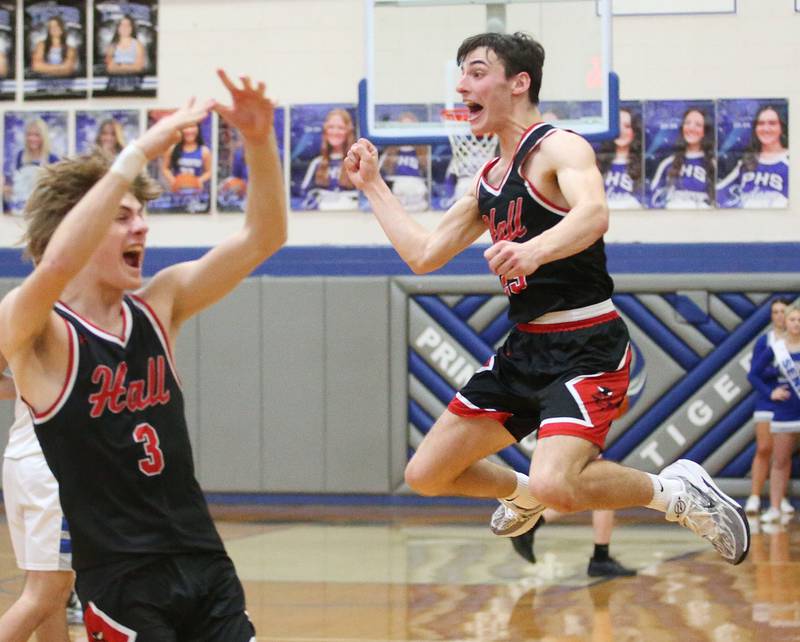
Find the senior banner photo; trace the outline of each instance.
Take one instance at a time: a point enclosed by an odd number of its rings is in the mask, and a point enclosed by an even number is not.
[[[157,92],[157,63],[158,5],[157,0],[140,0],[136,2],[97,2],[94,6],[94,29],[93,96],[155,96]]]
[[[70,0],[35,2],[24,0],[24,99],[76,98],[86,98],[88,88],[86,54],[86,1]]]

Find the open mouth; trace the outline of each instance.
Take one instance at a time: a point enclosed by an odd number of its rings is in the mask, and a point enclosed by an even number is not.
[[[483,110],[483,106],[477,103],[469,101],[465,101],[465,107],[468,109],[469,113],[470,120],[472,120],[480,114]]]
[[[141,269],[143,254],[141,250],[130,250],[123,253],[123,260],[127,265],[136,269]]]

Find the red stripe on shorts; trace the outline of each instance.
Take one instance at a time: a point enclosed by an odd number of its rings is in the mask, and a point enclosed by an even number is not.
[[[516,326],[520,331],[530,333],[547,333],[567,331],[571,331],[590,327],[610,321],[619,317],[619,315],[615,310],[601,315],[585,319],[560,323],[520,323]]]
[[[466,405],[455,396],[450,402],[447,408],[451,413],[461,417],[484,417],[493,419],[504,425],[507,420],[511,417],[513,413],[479,408],[473,408]]]

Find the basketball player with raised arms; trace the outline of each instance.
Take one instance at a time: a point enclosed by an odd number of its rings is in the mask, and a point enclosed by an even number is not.
[[[273,127],[274,103],[265,96],[265,86],[243,77],[237,86],[221,71],[217,73],[232,96],[232,105],[192,101],[160,121],[122,151],[113,163],[100,153],[64,160],[47,168],[27,204],[27,250],[36,265],[32,273],[0,302],[0,351],[7,358],[22,398],[28,404],[46,460],[58,482],[62,508],[70,526],[76,582],[89,640],[153,642],[187,640],[254,641],[255,631],[247,616],[243,590],[212,521],[195,476],[180,383],[172,353],[178,331],[187,320],[225,295],[284,243],[286,236],[285,196]],[[206,117],[211,108],[241,133],[251,175],[243,228],[196,260],[165,267],[143,287],[142,268],[148,228],[144,207],[160,190],[143,172],[147,162],[160,156],[180,139],[181,131]]]
[[[501,499],[490,523],[496,535],[512,537],[531,529],[546,506],[561,512],[646,506],[664,512],[668,520],[675,521],[710,541],[727,562],[740,564],[749,550],[749,530],[742,509],[719,489],[699,465],[679,459],[656,476],[598,458],[613,418],[617,416],[628,386],[630,351],[627,328],[610,301],[614,285],[608,274],[602,237],[609,223],[603,185],[591,147],[582,137],[542,122],[538,107],[544,57],[543,47],[525,34],[485,33],[465,39],[456,54],[462,73],[457,89],[468,110],[473,135],[498,134],[501,155],[487,163],[476,176],[474,188],[448,210],[431,232],[405,213],[377,173],[377,148],[366,139],[359,139],[349,151],[345,163],[354,184],[365,193],[390,242],[415,273],[428,273],[441,267],[489,230],[493,243],[484,253],[490,270],[498,275],[510,303],[509,318],[517,324],[499,350],[461,389],[422,441],[406,468],[405,478],[410,487],[423,495],[458,495]],[[528,476],[498,466],[484,459],[538,429],[539,439]]]

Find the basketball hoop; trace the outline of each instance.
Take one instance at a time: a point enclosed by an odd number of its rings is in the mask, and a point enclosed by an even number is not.
[[[464,107],[442,109],[440,113],[445,126],[452,151],[454,167],[458,176],[474,176],[486,162],[495,156],[499,138],[495,135],[477,136],[470,131],[468,121],[470,111]]]

